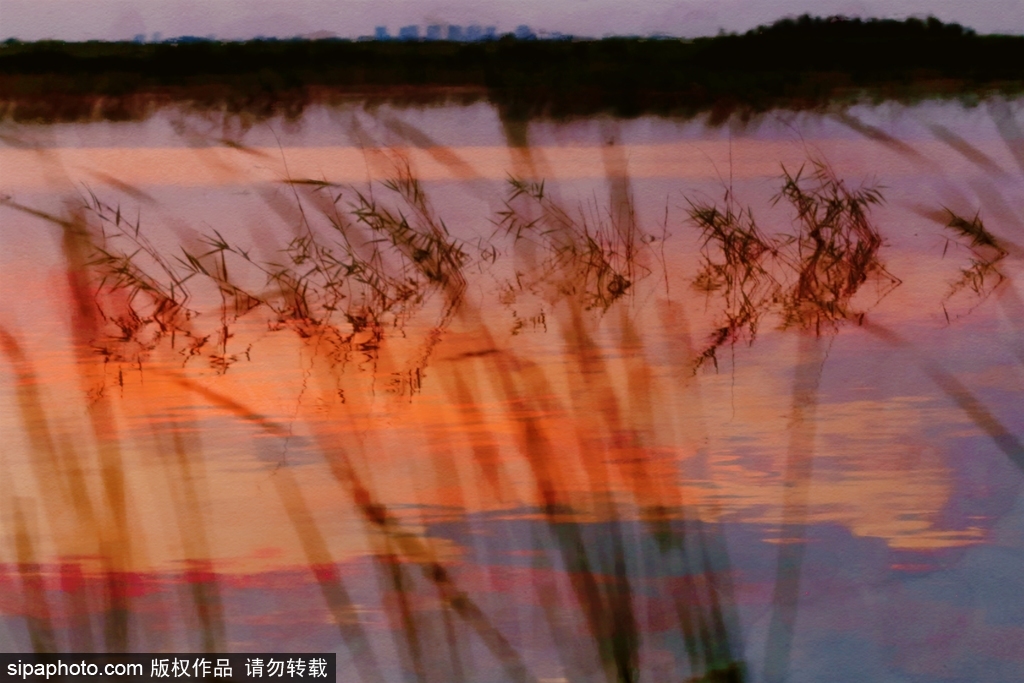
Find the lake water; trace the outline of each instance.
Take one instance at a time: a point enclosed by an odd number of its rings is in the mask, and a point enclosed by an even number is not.
[[[143,121],[0,126],[0,347],[0,649],[7,651],[338,652],[338,681],[1007,681],[1024,679],[1024,400],[1024,102],[991,100],[972,107],[950,102],[867,106],[817,113],[776,112],[719,126],[659,119],[507,122],[489,107],[309,109],[299,121],[253,120],[166,109]]]

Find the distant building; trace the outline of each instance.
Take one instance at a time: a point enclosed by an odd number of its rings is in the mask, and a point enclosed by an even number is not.
[[[151,37],[151,42],[156,43],[157,43],[161,42],[162,36],[163,35],[159,32],[154,32]]]
[[[473,24],[467,27],[465,33],[465,40],[472,41],[477,41],[483,38],[483,30],[481,26]]]
[[[447,32],[447,40],[452,41],[462,41],[464,40],[462,27],[459,25],[449,25]]]
[[[442,25],[437,24],[427,26],[426,31],[426,40],[433,41],[437,41],[442,39]]]
[[[419,27],[415,25],[400,27],[398,37],[401,40],[419,40],[420,35],[419,32]]]
[[[536,36],[528,25],[519,25],[515,30],[514,34],[517,39],[522,40],[532,40],[536,39]]]
[[[485,40],[495,40],[497,37],[497,28],[494,26],[489,26],[484,29],[482,39]]]
[[[133,39],[133,42],[138,43],[143,43],[147,40],[145,34],[136,34]]]
[[[375,26],[374,39],[381,41],[386,41],[391,39],[386,26]]]

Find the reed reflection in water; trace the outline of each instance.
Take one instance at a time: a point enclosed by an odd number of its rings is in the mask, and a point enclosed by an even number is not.
[[[1024,465],[1016,410],[992,404],[949,366],[949,353],[909,339],[876,310],[902,283],[884,257],[887,235],[874,213],[887,200],[885,188],[844,179],[824,158],[810,156],[800,170],[782,165],[768,203],[754,210],[727,181],[718,200],[686,191],[667,202],[663,220],[645,224],[612,127],[605,163],[606,197],[567,201],[574,188],[537,177],[544,160],[512,123],[505,128],[516,167],[501,191],[467,180],[467,189],[487,196],[493,213],[473,226],[446,224],[408,158],[384,147],[370,153],[390,174],[362,185],[291,176],[257,189],[268,219],[248,235],[182,225],[170,237],[147,230],[145,188],[119,187],[142,205],[133,211],[93,189],[54,212],[9,196],[4,211],[47,227],[59,238],[68,347],[35,342],[46,361],[29,350],[33,332],[4,324],[0,336],[11,379],[11,424],[23,440],[5,459],[4,536],[6,636],[15,648],[62,651],[338,649],[340,675],[368,681],[593,680],[806,680],[808,655],[798,650],[801,596],[820,579],[806,575],[809,544],[832,524],[886,539],[891,548],[963,549],[979,542],[982,529],[867,533],[871,521],[834,482],[875,481],[821,450],[851,431],[826,416],[850,397],[822,396],[825,372],[849,373],[840,339],[856,333],[914,361],[938,398],[930,415],[953,415],[959,432],[980,435],[1017,478]],[[979,204],[965,190],[946,205],[916,206],[951,252],[968,256],[931,303],[951,324],[997,307],[1017,331],[1023,319],[1013,277],[1021,249],[1002,234],[1020,226],[1020,209],[1005,191],[1007,170],[987,167],[971,188]],[[771,381],[772,418],[718,383]],[[754,353],[755,338],[781,355],[776,367],[744,377],[735,356]],[[919,164],[921,152],[851,119],[850,126]],[[990,159],[953,134],[936,129],[939,140],[970,160]],[[454,149],[433,155],[460,177],[470,168]],[[903,470],[930,486],[928,468]],[[1003,230],[989,230],[991,210]]]

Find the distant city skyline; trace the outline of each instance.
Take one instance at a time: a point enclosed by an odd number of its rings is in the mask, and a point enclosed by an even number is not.
[[[496,26],[483,26],[476,24],[465,26],[457,24],[433,24],[422,26],[413,24],[400,27],[393,33],[388,26],[376,26],[372,34],[359,36],[354,39],[360,41],[372,40],[379,41],[446,41],[469,42],[496,40],[505,35],[511,35],[520,40],[543,39],[566,39],[574,36],[557,32],[536,32],[528,25],[519,25],[510,31],[499,33]],[[160,32],[149,34],[135,34],[130,40],[135,43],[188,42],[215,41],[221,39],[213,33],[202,36],[191,35],[165,36]],[[254,39],[290,39],[294,38],[315,39],[330,39],[353,40],[349,37],[342,36],[326,31],[319,31],[311,34],[292,36],[274,36],[256,35]]]
[[[496,26],[483,26],[476,24],[465,26],[458,24],[435,23],[424,26],[415,24],[399,27],[396,33],[392,33],[387,25],[376,26],[371,37],[376,40],[417,40],[421,39],[430,40],[473,41],[494,39],[500,36]],[[536,36],[528,26],[521,26],[516,29],[525,29],[532,36]],[[421,35],[420,28],[425,29]]]
[[[902,19],[908,16],[934,16],[945,22],[957,22],[983,33],[1024,34],[1024,0],[984,0],[966,3],[955,0],[653,0],[628,4],[611,0],[486,0],[400,0],[384,3],[361,0],[65,0],[0,0],[0,39],[123,40],[200,36],[228,40],[262,37],[305,37],[379,38],[378,29],[384,28],[389,37],[400,37],[402,30],[415,28],[418,39],[476,40],[491,28],[497,36],[525,27],[542,38],[559,34],[588,37],[611,35],[661,35],[692,37],[726,32],[739,32],[786,17],[807,13],[819,16],[837,15]]]

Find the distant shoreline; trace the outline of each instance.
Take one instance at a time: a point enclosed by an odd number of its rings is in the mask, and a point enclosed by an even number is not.
[[[163,106],[178,105],[264,116],[298,116],[308,106],[356,99],[416,106],[487,101],[509,119],[560,118],[606,114],[629,117],[647,114],[684,117],[710,112],[713,120],[774,109],[814,109],[834,103],[892,100],[911,102],[934,97],[976,100],[993,95],[1016,96],[1024,92],[1024,36],[980,36],[958,25],[913,19],[905,21],[801,18],[785,20],[747,33],[689,40],[628,38],[592,40],[524,40],[508,35],[495,40],[473,42],[427,41],[263,40],[230,43],[204,40],[151,43],[121,42],[5,42],[0,45],[0,119],[30,122],[138,119]]]

